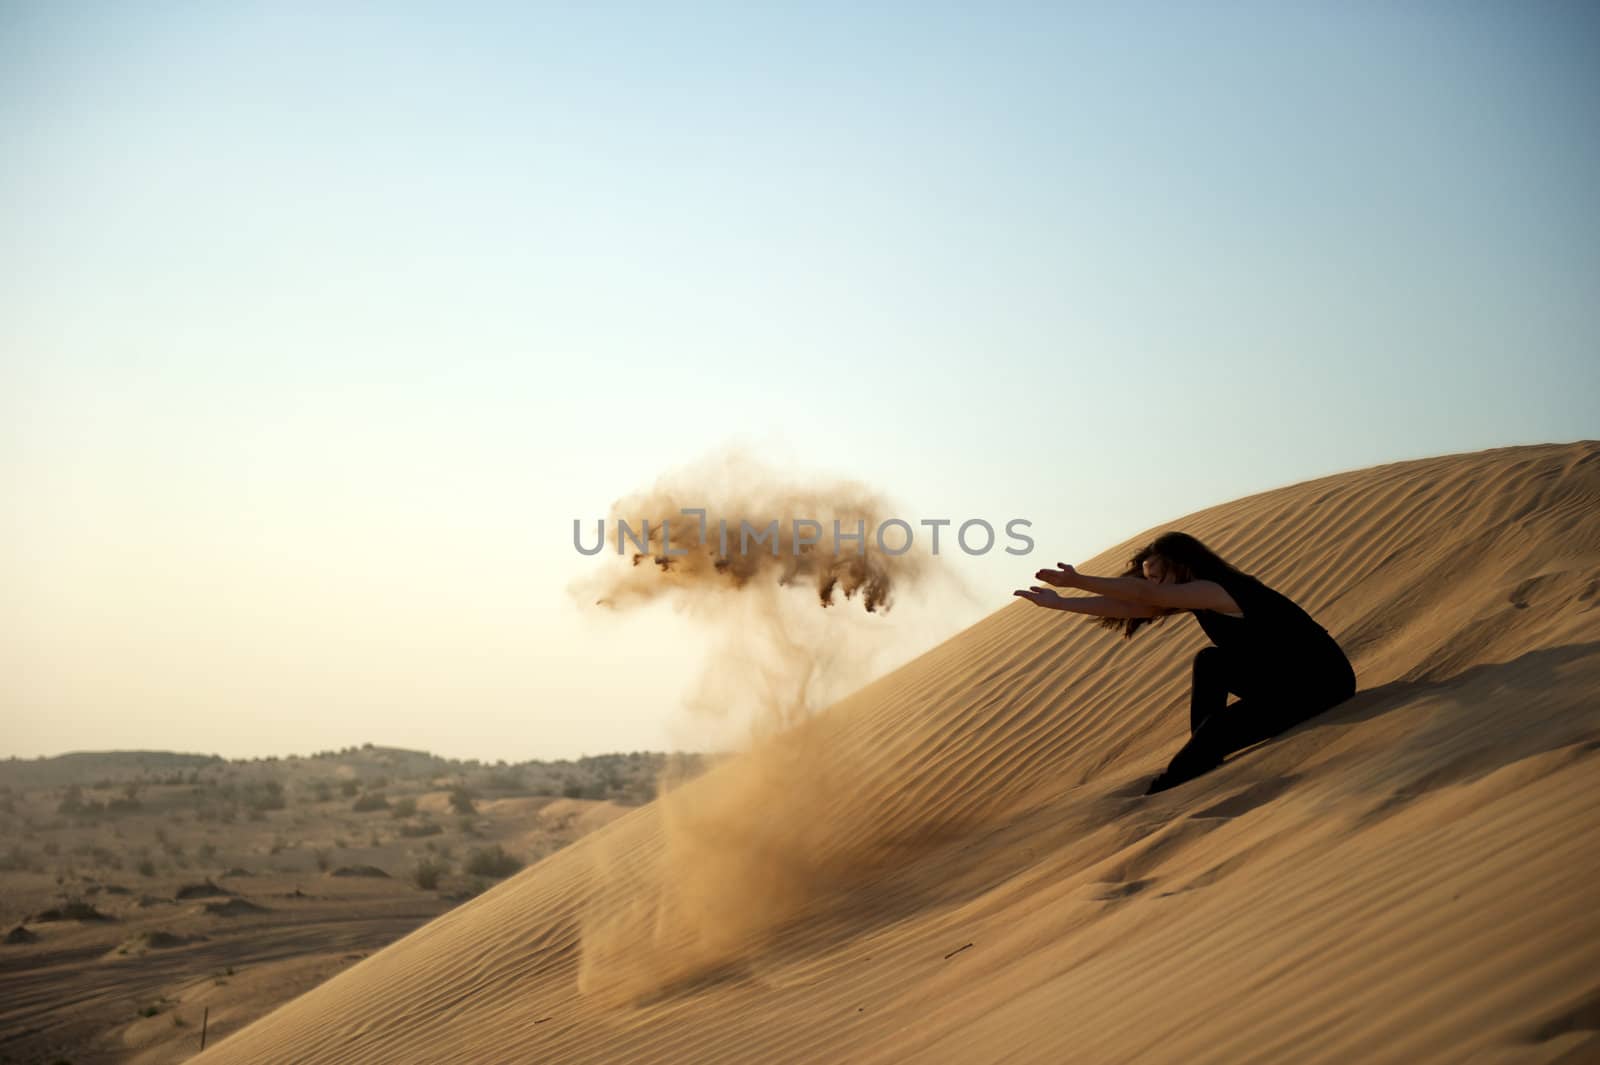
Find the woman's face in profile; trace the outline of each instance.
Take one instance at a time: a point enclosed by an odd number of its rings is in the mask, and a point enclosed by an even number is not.
[[[1171,572],[1163,560],[1158,557],[1152,557],[1145,560],[1142,565],[1145,578],[1156,583],[1168,583],[1171,578]]]

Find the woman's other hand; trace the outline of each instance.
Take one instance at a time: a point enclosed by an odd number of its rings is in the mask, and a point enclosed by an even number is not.
[[[1063,601],[1062,597],[1048,589],[1034,586],[1024,590],[1020,589],[1015,590],[1013,594],[1037,605],[1049,608],[1055,608]]]
[[[1074,567],[1065,563],[1058,563],[1058,568],[1054,570],[1042,569],[1035,574],[1036,579],[1055,587],[1073,587],[1078,575]]]

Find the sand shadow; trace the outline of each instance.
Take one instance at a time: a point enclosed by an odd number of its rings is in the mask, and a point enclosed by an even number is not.
[[[1474,688],[1492,682],[1507,689],[1541,691],[1560,687],[1559,673],[1562,668],[1600,655],[1600,640],[1532,650],[1507,662],[1481,664],[1444,678],[1408,681],[1397,680],[1369,689],[1360,689],[1348,700],[1312,718],[1274,739],[1281,739],[1306,729],[1325,726],[1347,726],[1365,722],[1406,707],[1420,697]]]
[[[1358,788],[1383,794],[1380,802],[1352,824],[1358,830],[1386,817],[1432,791],[1482,777],[1526,759],[1569,748],[1577,758],[1600,750],[1600,720],[1583,694],[1592,689],[1574,677],[1586,672],[1600,681],[1600,640],[1532,650],[1506,662],[1480,664],[1444,678],[1393,682],[1359,692],[1349,700],[1274,737],[1232,755],[1224,765],[1250,761],[1261,752],[1324,732],[1343,732],[1397,711],[1419,713],[1417,727],[1399,738],[1388,754],[1384,773],[1358,777]],[[1506,729],[1506,716],[1518,715],[1521,728]],[[1446,712],[1418,712],[1422,702]],[[1473,733],[1482,731],[1482,742],[1471,743]],[[1340,764],[1352,764],[1357,755],[1346,755]]]
[[[1272,801],[1291,788],[1300,777],[1294,773],[1262,780],[1221,801],[1204,808],[1189,815],[1191,819],[1231,819],[1249,812]]]
[[[1506,714],[1505,697],[1497,694],[1521,692],[1533,697],[1554,694],[1571,687],[1570,678],[1561,675],[1575,665],[1594,660],[1600,673],[1600,640],[1533,650],[1507,662],[1482,664],[1440,679],[1392,681],[1373,688],[1359,690],[1351,698],[1258,743],[1231,753],[1222,766],[1230,766],[1300,737],[1328,729],[1347,729],[1395,712],[1415,710],[1418,702],[1439,695],[1461,704],[1455,714],[1433,720],[1407,743],[1426,748],[1434,734],[1457,732],[1464,721]],[[1505,747],[1507,757],[1494,768],[1543,751],[1580,741],[1600,743],[1600,732],[1593,736],[1573,737],[1530,750],[1517,745]],[[1497,697],[1461,699],[1462,693],[1491,692]],[[1136,785],[1127,783],[1112,795],[1127,796]]]

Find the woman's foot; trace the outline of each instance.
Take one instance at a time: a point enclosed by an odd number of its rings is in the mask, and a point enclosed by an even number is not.
[[[1212,770],[1223,763],[1214,757],[1198,753],[1192,745],[1187,745],[1169,763],[1165,770],[1157,774],[1151,781],[1145,794],[1152,795],[1187,782]]]
[[[1147,796],[1169,789],[1174,784],[1168,779],[1166,774],[1163,772],[1155,775],[1150,781],[1147,789],[1143,794]]]

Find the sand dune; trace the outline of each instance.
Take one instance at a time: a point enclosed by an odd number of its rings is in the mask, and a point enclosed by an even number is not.
[[[1600,441],[1577,441],[1394,463],[1289,486],[1174,519],[1083,563],[1087,573],[1116,573],[1133,548],[1168,528],[1188,531],[1305,605],[1340,641],[1356,665],[1361,691],[1347,704],[1189,784],[1148,799],[1138,793],[1185,735],[1189,659],[1207,641],[1190,618],[1173,618],[1125,642],[1084,618],[1014,603],[791,731],[586,837],[240,1030],[228,1032],[195,1061],[223,1063],[762,1062],[1544,1062],[1600,1060],[1600,466]]]

